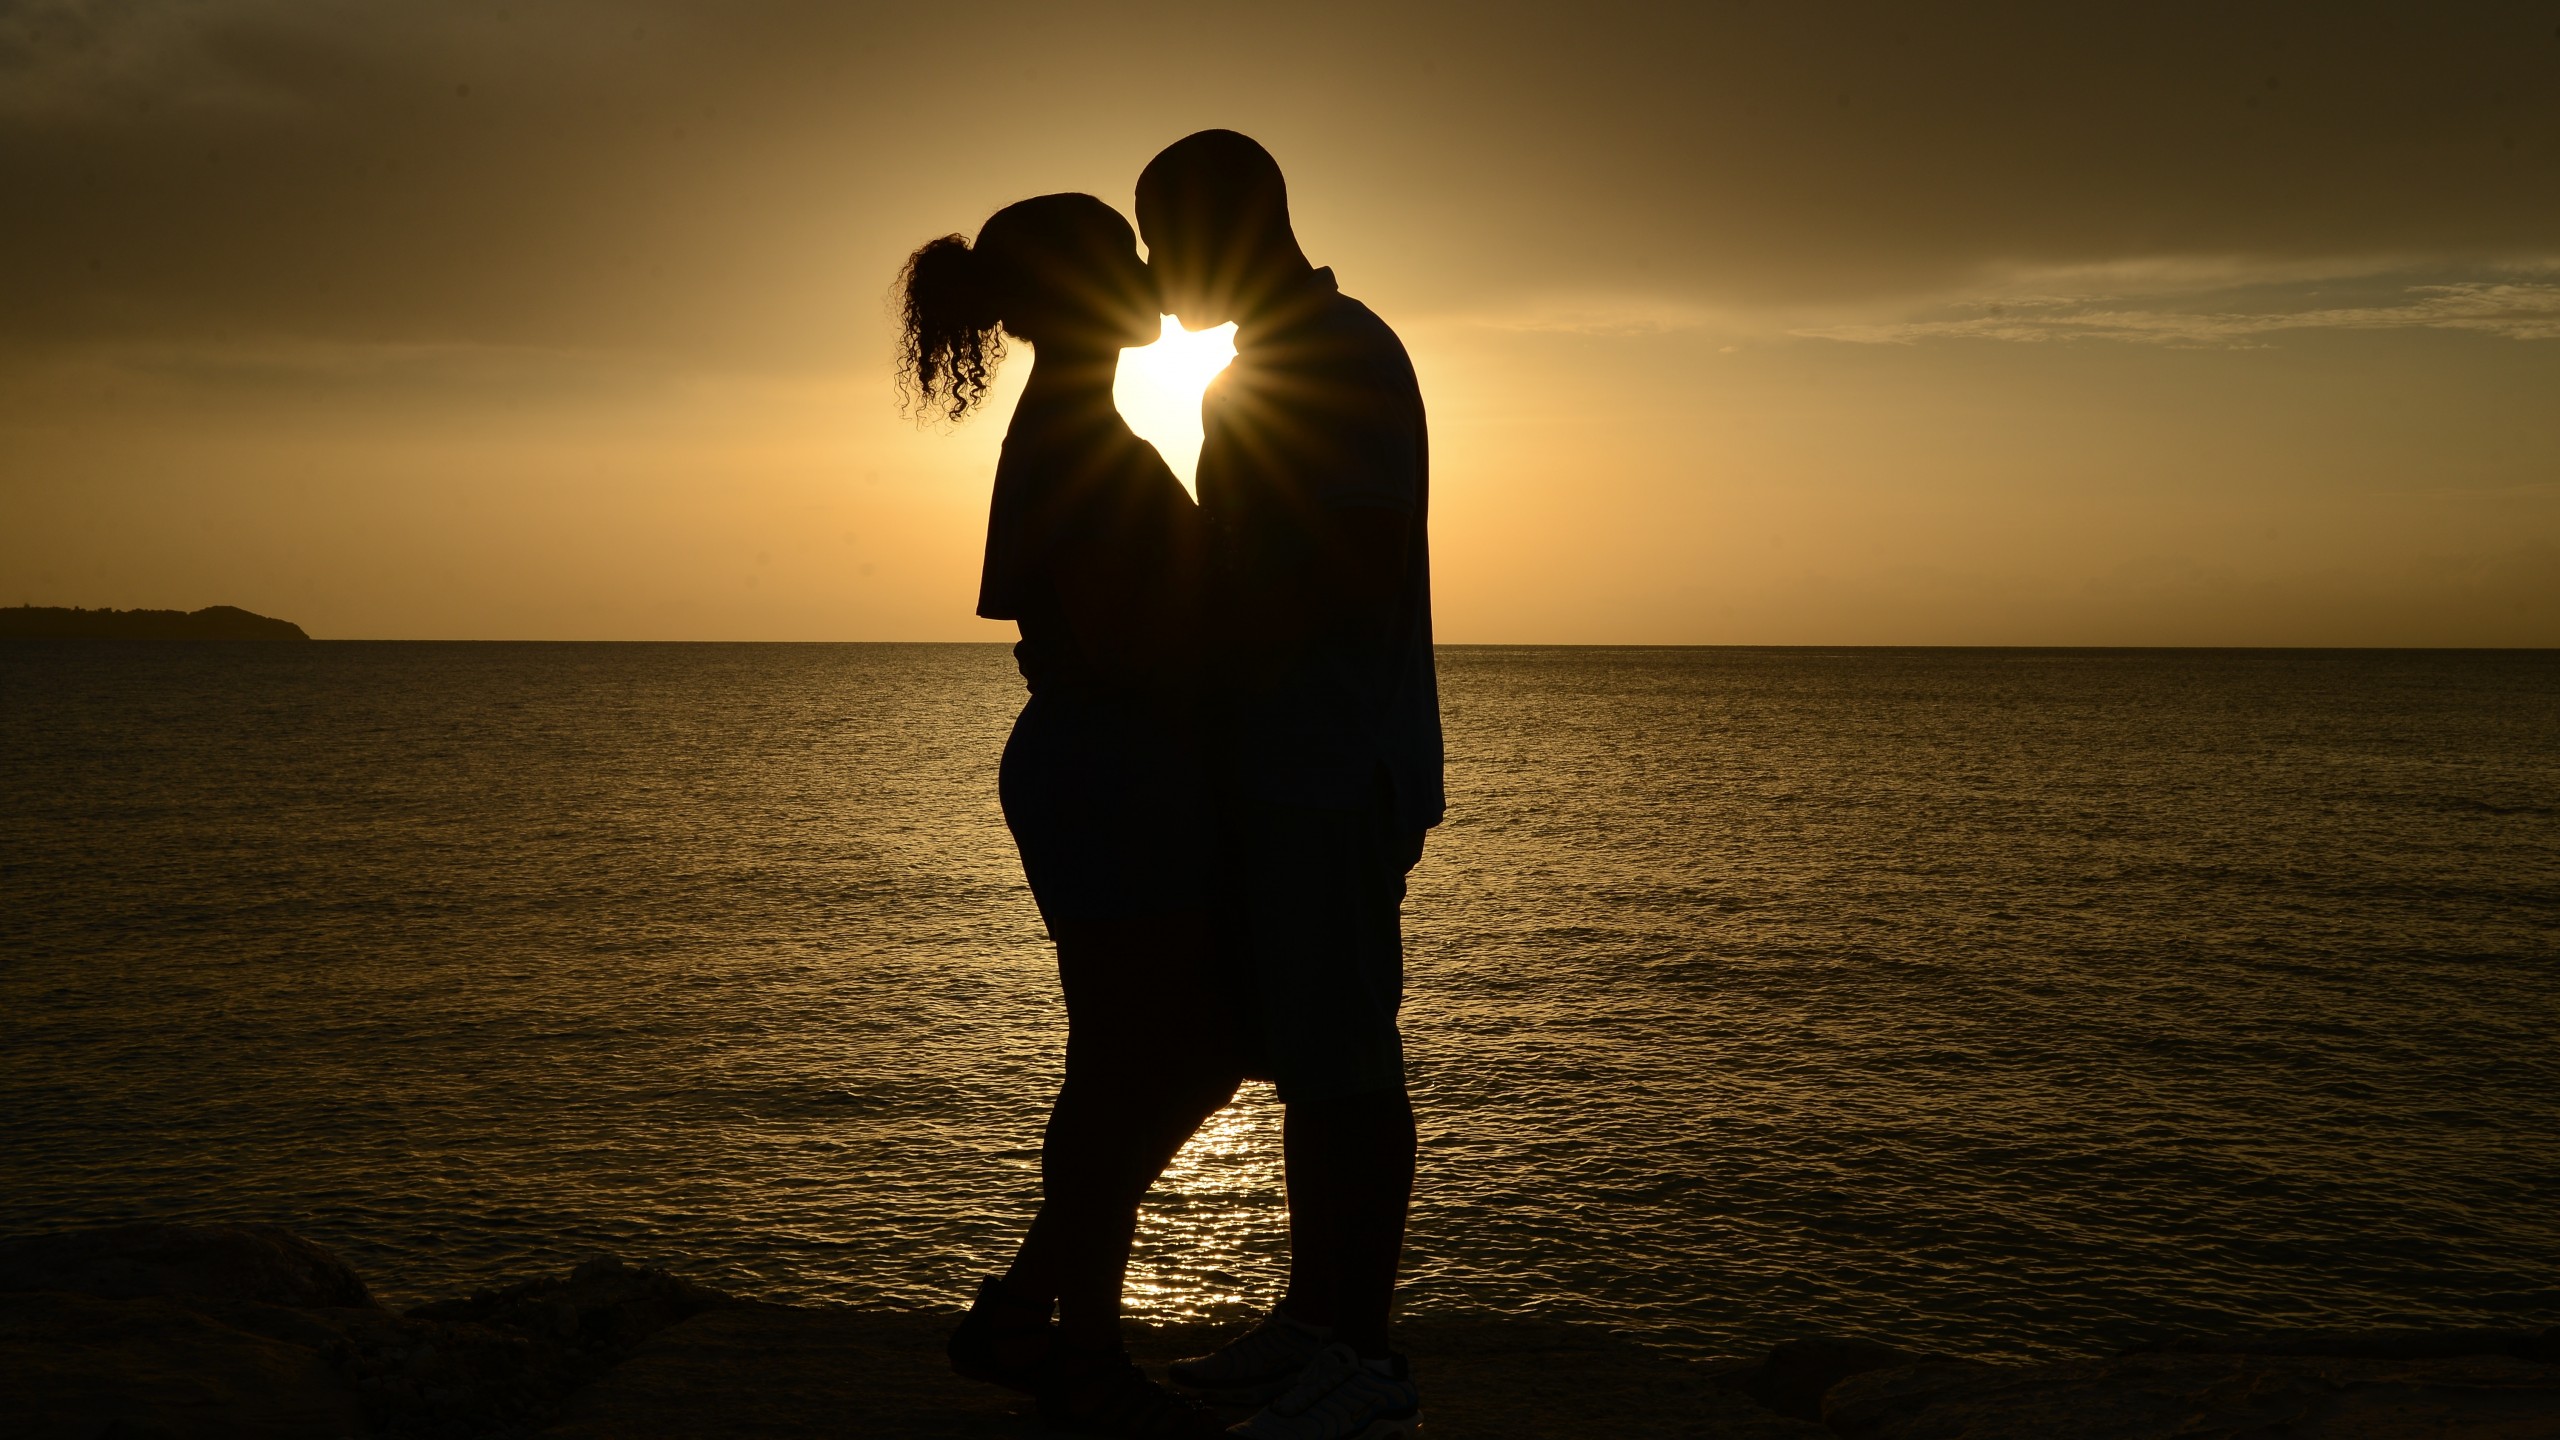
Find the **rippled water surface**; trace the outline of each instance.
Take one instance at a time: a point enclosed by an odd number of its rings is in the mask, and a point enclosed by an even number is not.
[[[2080,1349],[2178,1326],[2560,1319],[2560,655],[1458,649],[1442,653],[1453,804],[1411,887],[1408,1036],[1426,1140],[1407,1305],[1595,1318],[1684,1350],[1728,1351],[1796,1332],[1863,1332],[1993,1355]],[[149,1217],[282,1219],[346,1251],[397,1301],[610,1248],[772,1296],[948,1306],[1004,1256],[1035,1199],[1038,1131],[1063,1040],[1047,952],[993,797],[996,757],[1020,691],[1002,647],[323,644],[0,646],[0,1231]],[[1153,1314],[1226,1313],[1268,1299],[1283,1251],[1274,1105],[1255,1088],[1199,1137],[1149,1204],[1133,1299]]]

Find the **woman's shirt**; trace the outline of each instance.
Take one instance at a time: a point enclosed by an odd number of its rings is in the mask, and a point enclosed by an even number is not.
[[[1152,446],[1132,433],[1117,411],[1025,403],[1014,415],[997,469],[977,613],[984,618],[1016,620],[1022,636],[1014,654],[1032,693],[1188,697],[1197,673],[1198,579],[1202,549],[1197,508]]]

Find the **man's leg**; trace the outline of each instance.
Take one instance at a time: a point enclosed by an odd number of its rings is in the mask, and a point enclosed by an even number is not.
[[[1354,1416],[1329,1402],[1318,1418],[1302,1388],[1360,1393],[1356,1408],[1389,1425],[1412,1419],[1419,1399],[1401,1361],[1389,1349],[1389,1319],[1418,1152],[1397,1021],[1402,989],[1400,914],[1407,872],[1420,855],[1421,833],[1397,834],[1384,803],[1374,807],[1239,806],[1235,818],[1237,952],[1259,1050],[1255,1074],[1269,1073],[1285,1106],[1284,1153],[1292,1248],[1290,1285],[1276,1312],[1208,1355],[1174,1363],[1175,1383],[1241,1403],[1267,1405],[1239,1434],[1296,1435],[1308,1424],[1353,1423]]]
[[[1252,892],[1260,1015],[1286,1107],[1284,1153],[1292,1242],[1291,1285],[1281,1307],[1292,1319],[1330,1329],[1369,1358],[1387,1355],[1387,1324],[1413,1183],[1417,1145],[1397,1026],[1402,987],[1401,911],[1406,873],[1419,856],[1420,835],[1397,835],[1383,803],[1371,809],[1265,811],[1259,835],[1267,844]]]
[[[1413,1181],[1418,1139],[1407,1093],[1400,1087],[1390,1091],[1294,1102],[1287,1107],[1283,1130],[1293,1252],[1291,1289],[1283,1307],[1297,1320],[1328,1328],[1367,1359],[1389,1356],[1389,1318]]]

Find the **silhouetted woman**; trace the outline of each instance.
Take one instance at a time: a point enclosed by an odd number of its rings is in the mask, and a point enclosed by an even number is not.
[[[1020,201],[989,218],[973,244],[951,235],[919,248],[905,269],[902,386],[923,407],[956,420],[983,404],[1006,337],[1029,344],[1035,360],[996,469],[978,615],[1018,622],[1017,661],[1031,693],[1002,756],[1000,800],[1055,949],[1069,1021],[1066,1073],[1044,1136],[1042,1207],[1008,1272],[987,1279],[949,1348],[959,1372],[1037,1394],[1045,1420],[1078,1433],[1153,1437],[1221,1434],[1215,1415],[1149,1382],[1119,1347],[1120,1292],[1142,1195],[1200,1122],[1230,1098],[1237,1082],[1210,972],[1209,820],[1194,708],[1199,520],[1189,497],[1151,446],[1131,432],[1112,403],[1118,351],[1156,338],[1160,305],[1128,222],[1098,198],[1064,193]]]

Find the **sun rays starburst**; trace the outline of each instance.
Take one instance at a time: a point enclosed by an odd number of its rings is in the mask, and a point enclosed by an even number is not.
[[[1134,431],[1154,444],[1186,487],[1191,484],[1201,442],[1200,401],[1203,390],[1235,356],[1233,324],[1195,332],[1186,331],[1170,316],[1165,316],[1159,341],[1147,346],[1123,350],[1115,384],[1115,403]]]

